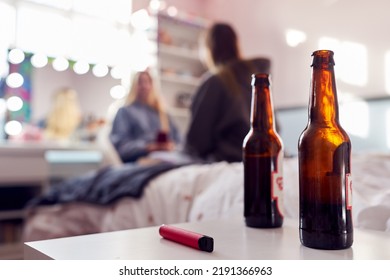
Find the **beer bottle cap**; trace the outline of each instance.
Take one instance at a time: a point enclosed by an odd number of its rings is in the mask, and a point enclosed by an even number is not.
[[[334,52],[330,50],[317,50],[312,53],[313,59],[312,65],[311,66],[321,67],[322,66],[326,67],[333,66],[335,65],[334,58],[333,59]]]
[[[255,73],[257,74],[252,74],[252,81],[251,85],[253,86],[257,86],[262,85],[269,86],[270,84],[270,75],[266,73]]]

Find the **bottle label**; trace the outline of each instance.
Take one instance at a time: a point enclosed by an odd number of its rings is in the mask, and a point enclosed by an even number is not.
[[[345,175],[346,189],[346,199],[347,209],[350,210],[352,209],[352,181],[351,174],[349,173]]]
[[[284,214],[283,201],[283,151],[280,151],[276,161],[276,167],[275,171],[272,172],[272,189],[271,187],[272,193],[272,200],[274,200],[278,210],[281,216],[285,215]]]

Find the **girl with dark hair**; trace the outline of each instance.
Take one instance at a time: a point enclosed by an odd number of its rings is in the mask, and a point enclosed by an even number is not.
[[[195,94],[191,108],[191,119],[189,128],[187,132],[185,147],[186,152],[195,158],[208,161],[222,161],[233,162],[242,161],[242,142],[250,127],[251,87],[251,74],[258,72],[270,73],[270,60],[263,58],[248,60],[242,59],[239,47],[238,38],[235,31],[228,23],[216,23],[210,27],[202,38],[203,44],[203,59],[209,70],[203,79],[202,83]]]

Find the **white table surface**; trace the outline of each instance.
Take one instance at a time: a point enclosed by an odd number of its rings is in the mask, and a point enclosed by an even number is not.
[[[390,233],[358,229],[354,229],[354,242],[352,247],[344,250],[320,250],[308,248],[301,245],[299,240],[298,221],[285,220],[283,227],[275,229],[259,229],[249,228],[245,226],[243,219],[234,219],[230,221],[226,220],[177,224],[176,226],[210,236],[214,238],[214,251],[210,253],[201,251],[161,238],[158,232],[158,227],[152,227],[72,237],[30,242],[26,242],[24,246],[24,253],[25,259],[46,259],[79,260],[83,259],[92,260],[102,259],[107,260],[119,259],[126,260],[134,259],[138,260],[159,259],[177,260],[200,259],[204,260],[211,259],[247,259],[290,260],[297,259],[363,259],[368,260],[375,259],[390,259]]]

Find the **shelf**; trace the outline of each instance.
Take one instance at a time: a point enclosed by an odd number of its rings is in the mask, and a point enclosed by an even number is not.
[[[203,73],[206,71],[205,67],[200,58],[198,47],[198,39],[200,35],[206,28],[208,24],[207,20],[188,14],[179,11],[177,15],[171,16],[163,12],[157,14],[157,35],[157,62],[162,93],[165,95],[170,113],[178,126],[180,132],[184,135],[187,129],[190,118],[190,112],[189,108],[191,104],[193,94],[201,82]]]
[[[162,74],[161,77],[161,81],[163,82],[176,83],[189,86],[196,87],[200,84],[200,79],[195,77],[188,76],[176,74]]]
[[[160,43],[159,46],[159,54],[164,55],[164,54],[172,56],[176,56],[182,58],[194,60],[199,63],[199,59],[198,50],[189,48],[172,45],[171,45]]]
[[[181,118],[188,118],[190,115],[189,109],[188,108],[172,107],[168,109],[171,116]]]
[[[164,12],[159,12],[158,14],[158,18],[159,20],[163,20],[170,21],[178,23],[182,25],[187,25],[193,27],[202,29],[207,28],[208,24],[209,26],[209,21],[203,18],[193,15],[186,13],[180,12],[175,16],[171,16]]]

